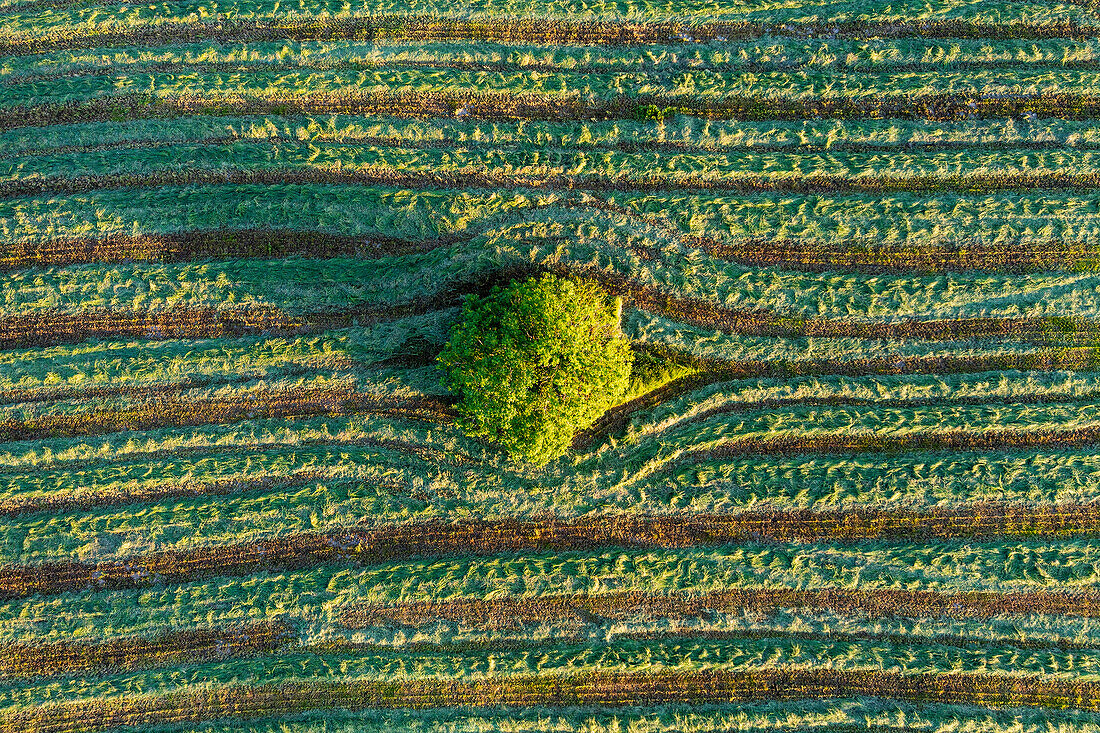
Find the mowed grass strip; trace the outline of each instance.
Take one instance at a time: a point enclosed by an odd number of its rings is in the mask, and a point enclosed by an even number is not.
[[[1032,506],[991,502],[958,507],[911,510],[775,510],[727,514],[660,515],[626,514],[565,519],[549,518],[538,521],[506,518],[489,520],[468,519],[451,522],[431,520],[328,533],[305,533],[255,542],[201,548],[184,552],[167,552],[92,563],[64,562],[0,567],[0,600],[92,590],[139,588],[161,583],[184,583],[215,576],[247,576],[258,572],[297,570],[328,563],[378,564],[422,558],[572,551],[593,551],[608,548],[667,549],[766,541],[830,542],[1025,539],[1082,539],[1100,537],[1100,503]]]
[[[584,623],[651,618],[677,618],[704,617],[712,613],[735,613],[743,611],[767,613],[780,609],[808,609],[878,618],[987,618],[1007,614],[1038,614],[1078,617],[1100,617],[1100,593],[1032,592],[971,592],[953,593],[885,588],[869,590],[842,588],[801,589],[787,588],[749,588],[698,594],[687,593],[657,594],[642,592],[619,592],[591,595],[552,595],[490,599],[470,598],[389,605],[369,604],[347,610],[339,617],[342,625],[356,630],[395,624],[418,627],[444,620],[479,629],[505,630],[552,621],[575,621]]]
[[[202,663],[272,653],[297,638],[291,628],[279,622],[267,622],[234,628],[212,629],[206,628],[169,631],[150,637],[135,637],[98,641],[63,641],[32,644],[9,644],[0,646],[0,678],[34,678],[82,674],[109,675],[128,671],[165,666]]]
[[[775,99],[753,96],[730,96],[715,98],[680,96],[622,96],[601,100],[585,100],[572,96],[467,91],[361,92],[338,95],[250,96],[229,94],[200,96],[186,95],[161,96],[144,93],[115,94],[89,100],[13,106],[0,109],[0,131],[30,126],[177,117],[203,114],[216,116],[348,114],[416,118],[454,118],[459,111],[465,119],[501,120],[634,120],[647,106],[677,114],[718,120],[899,119],[942,121],[978,118],[999,118],[1032,115],[1039,118],[1084,119],[1100,117],[1100,96],[1073,93],[990,97],[973,93],[944,93],[909,96],[903,94],[869,97],[818,97]]]
[[[960,20],[865,21],[772,23],[719,21],[688,23],[677,21],[622,21],[544,17],[452,18],[426,15],[379,15],[346,18],[226,19],[204,22],[170,21],[133,27],[73,28],[33,34],[11,34],[0,43],[0,55],[25,55],[72,49],[129,46],[153,47],[207,40],[229,43],[287,40],[300,41],[337,40],[381,41],[460,41],[554,45],[599,45],[622,46],[739,40],[769,36],[871,38],[979,38],[1035,40],[1061,38],[1086,40],[1099,34],[1097,28],[1071,21],[1032,23],[1018,21],[1001,24]]]
[[[49,195],[67,195],[114,189],[217,185],[362,185],[395,187],[419,190],[477,188],[494,189],[575,190],[606,194],[616,192],[664,192],[672,189],[686,192],[826,194],[913,193],[929,194],[955,192],[975,194],[996,192],[1100,188],[1100,173],[1057,171],[1038,173],[973,173],[942,175],[898,175],[856,176],[821,174],[778,177],[751,173],[731,175],[703,176],[685,173],[614,176],[595,175],[519,174],[491,171],[409,171],[383,166],[348,167],[319,166],[262,169],[175,169],[150,172],[68,176],[31,176],[0,181],[0,198],[22,198]]]
[[[397,399],[357,392],[351,385],[337,385],[329,387],[313,387],[243,390],[223,398],[191,398],[182,394],[158,397],[141,403],[55,414],[46,414],[20,419],[0,419],[0,439],[8,441],[93,435],[124,431],[139,431],[165,427],[185,427],[236,422],[249,419],[298,418],[326,415],[332,416],[366,414],[445,423],[453,419],[452,399],[428,397]]]
[[[201,689],[186,689],[166,694],[64,702],[20,710],[0,718],[0,730],[15,733],[54,733],[105,730],[123,726],[194,723],[224,717],[248,719],[326,709],[481,707],[576,706],[627,706],[723,703],[746,701],[873,697],[994,707],[1027,706],[1100,710],[1100,684],[1076,680],[972,673],[910,674],[872,670],[841,670],[818,668],[760,668],[745,670],[598,672],[564,675],[530,675],[470,680],[413,679],[397,681],[360,680],[299,682],[263,685],[231,685]]]

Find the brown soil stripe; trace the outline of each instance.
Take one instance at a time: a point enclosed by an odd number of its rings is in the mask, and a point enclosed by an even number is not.
[[[910,192],[926,194],[957,191],[969,193],[1100,188],[1100,173],[1023,173],[987,174],[856,177],[824,175],[776,178],[752,174],[709,177],[687,174],[617,177],[558,175],[523,175],[490,172],[406,171],[382,167],[354,169],[290,167],[257,170],[235,169],[178,169],[136,174],[113,174],[74,176],[27,177],[0,182],[0,199],[83,193],[102,190],[215,185],[371,185],[417,189],[452,189],[461,188],[574,190],[607,193],[619,191],[654,192],[673,190],[695,192],[825,194]]]
[[[0,45],[0,55],[24,55],[71,49],[128,46],[152,47],[209,40],[224,43],[260,42],[277,40],[446,41],[463,41],[547,45],[600,45],[623,46],[685,43],[685,37],[701,43],[721,39],[743,40],[767,36],[881,38],[954,38],[1039,39],[1062,38],[1089,39],[1100,33],[1097,28],[1070,21],[1038,24],[1021,22],[993,24],[959,20],[929,20],[878,22],[852,21],[835,23],[683,22],[620,22],[542,17],[470,19],[411,15],[394,15],[336,19],[222,20],[211,22],[165,22],[133,28],[68,29],[39,34],[10,34]]]
[[[114,432],[147,430],[164,427],[182,427],[229,423],[251,419],[294,418],[328,415],[370,414],[448,423],[453,417],[452,400],[441,398],[392,399],[361,393],[350,387],[271,389],[240,392],[229,398],[190,399],[180,395],[156,398],[140,404],[60,414],[49,414],[17,420],[9,419],[0,421],[0,441],[32,440],[53,437],[71,437],[104,434]]]
[[[593,595],[554,595],[492,599],[466,599],[409,603],[393,606],[369,604],[347,610],[340,618],[342,625],[357,629],[396,624],[417,627],[443,620],[481,629],[508,630],[552,620],[588,623],[649,618],[699,618],[714,613],[738,613],[744,611],[766,614],[782,608],[819,610],[871,618],[924,618],[935,617],[984,619],[1007,614],[1041,614],[1077,617],[1100,617],[1100,593],[1019,592],[1015,593],[977,592],[951,593],[894,589],[859,590],[844,588],[811,589],[758,588],[726,590],[699,595],[687,593],[655,594],[640,592],[621,592]]]
[[[959,119],[1034,116],[1041,118],[1084,119],[1100,117],[1100,96],[1065,94],[993,98],[967,93],[941,93],[918,96],[892,95],[869,98],[840,97],[830,98],[768,99],[761,97],[724,97],[719,99],[651,96],[622,96],[601,101],[587,101],[574,97],[470,91],[466,92],[366,92],[336,95],[249,97],[238,95],[160,97],[148,94],[112,95],[91,100],[6,107],[0,110],[0,130],[29,126],[170,117],[199,114],[220,116],[329,114],[378,115],[413,118],[440,117],[452,118],[461,110],[466,118],[493,120],[595,120],[634,119],[647,104],[678,114],[713,119],[768,120],[891,118],[946,121]]]
[[[315,681],[250,686],[236,685],[184,690],[153,696],[122,696],[108,699],[72,701],[21,710],[0,717],[0,733],[69,733],[105,730],[122,726],[192,723],[224,717],[252,719],[275,714],[285,716],[316,709],[433,708],[560,706],[627,706],[723,703],[746,701],[881,697],[917,702],[953,703],[989,707],[1032,706],[1100,711],[1100,683],[1066,679],[972,673],[906,674],[884,671],[765,667],[742,670],[720,670],[621,672],[591,671],[566,675],[533,675],[464,680],[442,679]]]
[[[386,563],[421,558],[542,552],[591,551],[614,547],[642,549],[699,547],[759,541],[799,542],[902,541],[1012,539],[1079,539],[1100,537],[1100,503],[1029,506],[990,502],[968,506],[914,510],[869,509],[820,511],[800,510],[750,512],[728,515],[623,515],[534,520],[510,519],[412,522],[369,529],[352,529],[330,534],[306,533],[245,544],[198,548],[187,552],[168,552],[96,563],[51,563],[0,568],[0,599],[88,590],[137,588],[163,582],[182,583],[213,576],[242,576],[260,572],[302,569],[330,562]]]
[[[759,239],[728,244],[709,237],[694,237],[667,227],[668,233],[688,247],[701,249],[710,256],[754,267],[772,267],[814,272],[836,270],[873,273],[936,273],[970,271],[1020,274],[1047,271],[1092,271],[1100,269],[1100,247],[1093,244],[1052,240],[1039,242],[1022,240],[995,244],[964,242],[941,244],[880,244]],[[464,242],[478,233],[469,231],[422,240],[409,240],[379,235],[350,236],[297,230],[210,230],[146,235],[109,235],[97,238],[74,237],[12,243],[0,256],[0,268],[11,269],[122,261],[182,262],[200,259],[273,258],[292,256],[323,258],[347,256],[377,258],[424,252]],[[649,251],[639,251],[640,255],[652,260],[659,255]],[[587,205],[561,205],[567,208],[594,208]],[[660,223],[634,215],[652,225]],[[617,213],[632,215],[626,210]]]
[[[291,628],[279,623],[264,623],[230,629],[200,629],[167,632],[148,638],[128,638],[91,642],[69,641],[35,644],[12,644],[0,646],[0,678],[27,678],[82,674],[114,674],[127,671],[173,665],[206,663],[225,659],[249,657],[273,652],[293,641],[295,636]]]

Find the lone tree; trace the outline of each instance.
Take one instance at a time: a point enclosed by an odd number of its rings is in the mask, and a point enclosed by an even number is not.
[[[566,453],[575,432],[588,427],[627,392],[634,354],[619,327],[621,303],[594,284],[546,274],[504,287],[497,286],[485,297],[468,296],[459,319],[438,359],[444,371],[444,385],[460,397],[459,426],[470,435],[499,442],[511,455],[541,465]]]

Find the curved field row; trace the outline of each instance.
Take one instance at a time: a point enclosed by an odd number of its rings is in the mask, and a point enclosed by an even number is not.
[[[46,27],[44,33],[19,33],[17,20],[11,33],[0,45],[0,55],[15,56],[69,49],[129,46],[157,47],[207,39],[225,44],[275,40],[313,41],[320,40],[397,41],[455,41],[568,45],[629,45],[712,42],[786,35],[813,38],[995,38],[1035,40],[1065,38],[1085,40],[1096,37],[1098,28],[1069,21],[1039,24],[1024,22],[993,24],[955,20],[814,23],[706,22],[635,22],[537,17],[483,19],[412,15],[376,16],[332,19],[226,20],[215,22],[183,22],[172,20],[126,27]]]
[[[1100,618],[1100,595],[1057,592],[994,593],[990,592],[951,593],[890,589],[859,590],[840,588],[802,590],[787,588],[767,589],[735,589],[698,595],[682,592],[664,595],[635,592],[621,592],[592,595],[548,595],[526,598],[506,598],[490,600],[476,598],[388,605],[371,604],[344,610],[339,623],[353,629],[364,629],[393,623],[416,627],[443,620],[481,629],[509,629],[556,620],[573,620],[587,623],[620,620],[706,616],[711,613],[748,611],[764,613],[779,609],[815,609],[874,618],[909,617],[987,618],[1005,614],[1043,614]]]
[[[630,706],[678,703],[699,704],[769,699],[781,700],[871,696],[922,702],[946,702],[988,706],[1036,706],[1100,710],[1100,685],[1070,680],[971,674],[901,674],[892,672],[798,668],[778,669],[764,668],[744,671],[648,672],[615,672],[456,681],[439,680],[304,682],[259,686],[226,686],[110,701],[77,701],[45,706],[9,714],[0,721],[0,730],[15,733],[51,733],[104,730],[122,725],[193,723],[229,715],[248,720],[278,712],[283,715],[321,708],[358,710],[375,707],[404,707],[571,706],[575,705]]]
[[[877,340],[961,341],[971,339],[1002,339],[1041,346],[1080,347],[1097,346],[1100,330],[1094,319],[1083,315],[1006,317],[980,316],[938,318],[912,317],[888,321],[780,314],[763,307],[727,308],[697,297],[683,297],[620,274],[585,265],[518,262],[509,266],[477,267],[464,278],[438,278],[433,295],[410,301],[377,304],[356,296],[359,304],[291,315],[274,304],[255,304],[220,309],[190,305],[154,309],[78,308],[73,313],[51,308],[0,317],[0,349],[75,343],[92,337],[111,338],[136,337],[157,340],[179,338],[215,338],[260,333],[291,335],[315,332],[352,325],[366,325],[425,313],[461,303],[465,294],[487,292],[493,284],[545,272],[595,281],[639,311],[655,313],[685,325],[748,337],[789,338],[850,338]]]
[[[1029,538],[1064,539],[1100,537],[1100,504],[1037,506],[986,503],[969,506],[906,511],[842,510],[817,512],[805,510],[751,512],[729,515],[635,515],[589,516],[566,520],[462,520],[451,524],[434,520],[323,534],[307,533],[243,544],[200,548],[187,552],[168,552],[96,563],[63,562],[0,567],[0,599],[8,600],[37,594],[48,595],[91,589],[142,588],[154,583],[184,583],[218,575],[231,576],[300,569],[333,562],[383,563],[422,557],[487,556],[512,553],[623,548],[681,548],[763,541],[826,541]]]
[[[690,394],[708,386],[743,378],[791,378],[808,374],[817,376],[844,375],[934,374],[941,375],[980,373],[969,366],[977,367],[983,362],[931,357],[921,360],[910,360],[899,365],[897,360],[840,362],[830,365],[818,362],[792,363],[726,364],[719,368],[704,369],[675,379],[610,409],[590,427],[577,433],[573,441],[573,449],[579,451],[590,449],[600,440],[623,431],[638,414]],[[1010,398],[990,391],[986,394],[900,397],[880,396],[875,398],[846,395],[771,397],[733,402],[694,412],[690,417],[673,422],[666,416],[664,423],[666,429],[672,424],[679,426],[704,421],[713,416],[796,406],[862,406],[879,408],[914,407],[933,405],[977,405],[1029,401],[1027,397]],[[1052,361],[1044,365],[1041,360],[992,357],[986,364],[1006,370],[1056,370],[1061,367]],[[1075,402],[1090,399],[1082,393],[1035,394],[1035,401],[1044,403]],[[1091,357],[1074,361],[1068,353],[1060,366],[1077,371],[1089,370],[1097,366]],[[691,362],[686,356],[668,354],[674,360]]]

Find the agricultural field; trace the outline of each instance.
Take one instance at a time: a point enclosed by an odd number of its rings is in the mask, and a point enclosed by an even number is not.
[[[0,733],[275,733],[432,732],[1100,733],[1100,3],[1096,0],[369,0],[0,0]],[[459,403],[437,363],[469,296],[544,273],[594,283],[618,299],[633,362],[626,393],[554,461],[530,465],[461,429]]]

